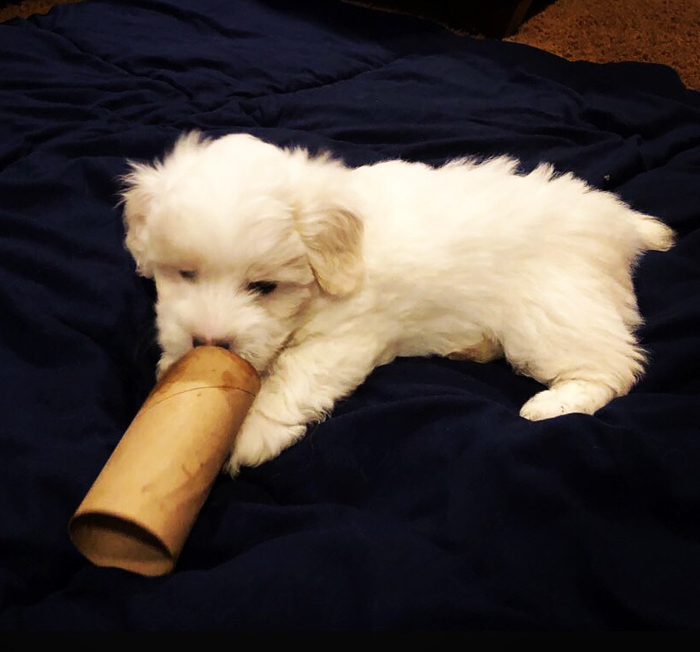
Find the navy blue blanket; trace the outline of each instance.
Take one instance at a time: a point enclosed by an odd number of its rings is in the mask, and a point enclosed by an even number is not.
[[[136,2],[92,0],[0,25],[0,625],[4,629],[188,629],[273,630],[346,629],[697,629],[700,617],[700,95],[683,87],[673,69],[653,65],[572,63],[522,45],[461,38],[428,23],[333,2],[294,0],[147,0]],[[278,143],[329,149],[353,166],[395,156],[437,164],[455,156],[513,154],[528,168],[545,159],[621,196],[635,208],[658,216],[678,231],[678,245],[670,252],[645,255],[635,280],[645,324],[640,334],[652,362],[635,390],[591,416],[572,415],[533,424],[517,416],[520,405],[541,387],[499,362],[486,365],[435,358],[398,360],[377,370],[329,419],[277,459],[232,479],[219,477],[172,575],[154,579],[90,565],[69,543],[66,524],[153,385],[158,351],[153,339],[153,286],[137,275],[126,249],[117,194],[126,159],[151,159],[169,147],[181,131],[196,128],[215,136],[242,130]]]

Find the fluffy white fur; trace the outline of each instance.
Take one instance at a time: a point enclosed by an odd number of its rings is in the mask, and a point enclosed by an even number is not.
[[[548,164],[519,175],[516,161],[503,157],[485,161],[457,160],[436,169],[423,164],[393,161],[352,169],[326,156],[312,157],[302,149],[283,150],[242,133],[211,141],[194,132],[182,137],[166,158],[153,164],[133,164],[124,195],[128,245],[142,274],[154,277],[157,288],[157,326],[162,349],[161,372],[198,342],[226,346],[251,362],[263,376],[262,388],[243,426],[228,468],[233,474],[242,465],[257,465],[271,458],[303,436],[308,422],[324,418],[337,400],[353,391],[375,367],[400,356],[450,355],[484,362],[503,354],[514,368],[548,386],[525,404],[519,414],[535,421],[574,412],[592,413],[629,390],[642,371],[645,357],[633,334],[640,320],[631,279],[635,259],[646,249],[666,250],[672,245],[673,232],[657,220],[634,211],[611,194],[595,190],[570,174],[557,176]]]

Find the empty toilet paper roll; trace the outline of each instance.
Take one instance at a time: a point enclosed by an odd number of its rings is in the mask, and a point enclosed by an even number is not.
[[[245,361],[221,348],[206,346],[195,348],[169,369],[146,400],[68,524],[70,538],[81,553],[96,565],[117,567],[150,576],[166,574],[172,570],[193,524],[223,464],[230,454],[236,435],[259,388],[259,379],[254,369]]]

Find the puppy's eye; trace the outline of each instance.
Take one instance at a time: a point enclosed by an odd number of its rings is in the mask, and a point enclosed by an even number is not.
[[[252,282],[247,284],[247,290],[251,292],[263,295],[268,295],[274,291],[277,287],[277,283],[270,281],[258,281],[256,282]]]
[[[197,278],[197,272],[193,270],[183,269],[177,271],[181,278],[190,281],[195,281]]]

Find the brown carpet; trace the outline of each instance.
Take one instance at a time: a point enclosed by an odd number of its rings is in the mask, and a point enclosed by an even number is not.
[[[595,62],[626,61],[640,61],[666,64],[675,68],[686,85],[700,90],[700,0],[533,0],[528,16],[516,34],[506,40],[530,45],[572,60],[587,60]],[[470,25],[461,24],[454,19],[455,11],[449,8],[464,0],[453,0],[438,2],[430,0],[344,0],[352,3],[411,14],[441,22],[459,33],[474,33]],[[478,0],[485,3],[490,0]]]
[[[19,17],[25,18],[34,13],[47,13],[53,5],[76,3],[82,0],[24,0],[26,1],[14,3],[0,9],[0,23],[12,18]]]
[[[532,45],[571,60],[582,59],[597,62],[632,60],[663,63],[675,68],[687,86],[700,90],[700,0],[534,0],[532,14],[516,34],[506,40]],[[0,22],[16,16],[25,17],[33,13],[45,13],[53,5],[81,1],[77,0],[26,0],[0,9]],[[435,11],[427,8],[441,4],[425,0],[395,0],[384,4],[409,7],[409,12],[435,18]],[[465,26],[452,25],[455,30]],[[375,0],[376,4],[382,4],[381,0]]]
[[[553,53],[568,59],[600,62],[632,60],[667,64],[675,68],[687,86],[700,90],[700,0],[557,0],[525,22],[514,36],[505,40],[527,44]]]

